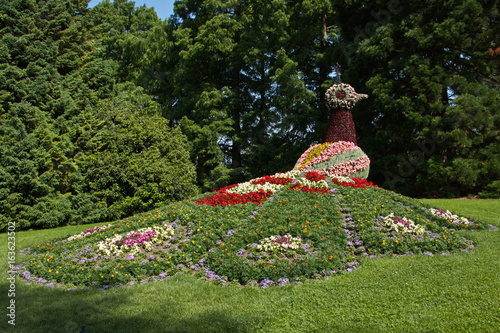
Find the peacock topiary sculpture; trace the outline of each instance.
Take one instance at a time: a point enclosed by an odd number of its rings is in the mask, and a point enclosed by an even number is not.
[[[367,98],[369,95],[356,93],[353,87],[345,83],[332,85],[327,91],[325,96],[326,104],[330,111],[330,117],[327,132],[324,143],[317,144],[311,147],[303,153],[295,165],[294,170],[305,171],[317,171],[326,176],[332,177],[339,176],[354,178],[360,178],[367,179],[369,172],[370,158],[357,146],[355,126],[353,120],[351,110],[359,99]]]

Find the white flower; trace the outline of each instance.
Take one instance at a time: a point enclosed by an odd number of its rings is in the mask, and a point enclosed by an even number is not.
[[[301,178],[299,181],[300,185],[311,187],[317,187],[324,188],[328,188],[328,182],[327,184],[326,180],[314,181],[309,180],[305,178]]]
[[[255,246],[258,251],[265,252],[271,252],[275,254],[281,253],[285,253],[289,250],[295,250],[300,248],[303,244],[302,239],[298,237],[294,237],[289,234],[284,235],[275,235],[261,240],[260,243]]]
[[[153,244],[161,244],[165,241],[169,240],[174,234],[174,230],[170,225],[164,224],[161,226],[156,226],[144,228],[135,231],[131,231],[124,235],[116,235],[103,241],[97,243],[97,251],[108,256],[112,255],[117,256],[128,252],[131,255],[136,255],[140,253],[141,249],[145,249],[147,251],[152,251],[153,247]],[[124,244],[119,244],[125,239],[133,234],[143,234],[148,232],[155,232],[154,236],[150,239],[140,244],[134,244],[130,245]]]
[[[76,239],[80,239],[85,237],[98,231],[106,229],[112,226],[112,224],[105,224],[107,225],[99,226],[94,228],[90,228],[76,235],[68,237],[66,240],[67,241],[71,241]]]
[[[431,208],[430,211],[434,216],[447,220],[452,223],[455,224],[462,224],[466,225],[473,224],[473,222],[469,221],[467,218],[456,215],[455,215],[448,210],[445,210],[447,211]]]
[[[397,233],[404,234],[402,233],[420,235],[424,233],[425,229],[423,226],[415,224],[413,221],[404,217],[395,216],[394,213],[389,214],[389,215],[382,218],[383,223],[388,229]]]

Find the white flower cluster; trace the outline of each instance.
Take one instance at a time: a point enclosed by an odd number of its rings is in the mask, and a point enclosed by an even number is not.
[[[327,106],[331,109],[351,109],[355,105],[357,101],[368,97],[368,95],[356,93],[353,87],[345,83],[337,84],[330,87],[326,92],[325,97]]]
[[[300,174],[303,173],[299,170],[292,170],[287,172],[281,173],[277,173],[272,177],[283,178],[290,178],[297,179],[303,176]]]
[[[90,228],[81,233],[71,236],[66,239],[66,241],[72,241],[74,240],[83,238],[96,232],[102,230],[106,229],[112,226],[111,224],[105,224],[107,225],[99,226],[94,228]]]
[[[327,182],[325,181],[327,180],[313,181],[309,180],[305,178],[300,178],[299,181],[300,185],[311,187],[327,188],[329,187]]]
[[[405,217],[394,216],[394,212],[388,215],[389,216],[382,217],[382,222],[388,229],[397,233],[413,234],[420,235],[424,233],[425,229],[423,226],[415,224],[414,221],[410,220]]]
[[[228,193],[230,193],[245,194],[251,192],[256,192],[260,190],[275,192],[282,189],[284,187],[288,185],[272,184],[268,183],[262,184],[253,184],[250,182],[243,182],[245,183],[241,183],[237,186],[227,190]]]
[[[117,256],[126,253],[132,255],[136,255],[140,253],[141,249],[148,251],[152,251],[153,245],[157,244],[158,245],[171,239],[174,234],[174,230],[170,225],[164,224],[161,226],[155,226],[132,231],[124,235],[116,235],[103,241],[97,243],[97,251],[102,254],[108,256]],[[127,244],[127,238],[135,234],[139,234],[136,242],[130,242],[136,244]],[[141,235],[149,235],[153,235],[154,236],[146,238],[141,242]]]
[[[335,178],[340,182],[345,182],[354,183],[354,180],[349,177],[345,176],[335,175],[333,175],[329,177],[334,178]]]
[[[289,234],[287,234],[282,236],[278,235],[272,236],[261,240],[260,243],[256,247],[258,251],[265,252],[271,252],[275,254],[286,252],[289,250],[296,250],[300,248],[303,244],[301,238],[297,237],[293,237]]]
[[[445,219],[454,224],[462,224],[466,225],[473,224],[473,222],[469,221],[467,218],[452,214],[453,213],[448,210],[444,211],[445,210],[436,209],[432,208],[429,210],[434,216]]]

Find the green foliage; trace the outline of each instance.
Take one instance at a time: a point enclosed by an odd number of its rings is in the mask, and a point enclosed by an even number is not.
[[[0,230],[5,230],[8,221],[16,221],[19,230],[30,228],[46,228],[69,224],[92,223],[129,215],[190,196],[195,193],[193,168],[186,150],[186,138],[177,130],[172,130],[164,119],[153,114],[159,113],[159,106],[142,90],[129,83],[117,84],[117,81],[135,77],[133,73],[125,73],[121,63],[103,56],[107,40],[97,33],[99,28],[104,29],[98,22],[101,12],[90,15],[85,1],[36,1],[0,2],[1,26],[0,79]],[[143,22],[157,16],[144,8],[132,13],[131,23],[125,28],[140,31],[150,27]],[[127,47],[117,48],[122,55],[131,52]],[[127,55],[133,59],[137,54]],[[118,20],[114,11],[111,15]]]
[[[158,115],[149,115],[131,104],[126,102],[120,103],[115,99],[99,105],[97,117],[103,121],[102,127],[91,140],[92,145],[96,146],[91,153],[81,159],[82,169],[85,175],[85,185],[80,191],[91,194],[109,207],[108,218],[114,219],[140,212],[191,196],[197,192],[194,182],[195,178],[194,166],[190,161],[185,138],[179,129],[171,129],[168,125],[167,120]]]
[[[205,191],[277,171],[289,170],[303,150],[325,137],[327,114],[323,99],[325,89],[340,77],[339,62],[345,79],[371,97],[353,111],[361,148],[372,158],[371,178],[407,194],[454,196],[476,194],[495,196],[500,170],[498,98],[498,43],[492,36],[499,36],[497,3],[476,1],[437,3],[430,1],[407,3],[356,0],[351,2],[309,1],[176,1],[174,17],[162,22],[151,7],[135,7],[134,1],[104,1],[90,10],[85,0],[3,1],[0,6],[0,230],[12,219],[23,229],[102,221],[148,209],[195,193],[191,180]],[[189,161],[186,153],[195,165],[196,179]],[[172,128],[179,126],[184,136]],[[172,182],[181,174],[180,182]],[[167,121],[158,119],[160,113]]]
[[[500,181],[496,180],[487,185],[483,191],[478,193],[480,196],[484,198],[500,198]]]
[[[500,175],[497,165],[498,155],[498,64],[494,51],[487,52],[498,43],[490,37],[498,33],[498,6],[497,2],[459,1],[440,3],[429,1],[411,3],[367,1],[339,2],[337,16],[343,40],[339,51],[348,79],[356,86],[367,86],[371,103],[363,103],[359,113],[353,114],[360,131],[359,143],[373,160],[373,178],[379,183],[391,184],[392,188],[415,195],[431,195],[452,196],[476,193]]]
[[[217,144],[208,145],[204,148],[213,151],[210,156],[201,157],[198,171],[200,186],[210,175],[211,171],[222,163],[231,170],[231,181],[235,182],[268,173],[289,169],[298,155],[304,150],[317,135],[311,129],[320,117],[314,108],[321,97],[307,85],[314,80],[313,86],[320,80],[313,73],[321,64],[321,77],[326,78],[329,66],[325,59],[319,60],[310,54],[302,54],[320,48],[316,44],[317,38],[324,33],[318,19],[332,9],[325,2],[317,6],[302,2],[291,4],[281,1],[226,2],[222,1],[205,1],[199,2],[186,0],[176,2],[172,36],[174,43],[174,52],[178,54],[178,60],[170,57],[172,66],[179,66],[165,85],[171,94],[165,116],[174,121],[179,121],[185,116],[201,128],[207,127],[218,140]],[[316,26],[313,32],[293,22],[294,15],[304,14],[303,21],[311,20]],[[206,141],[202,130],[186,132],[191,141]],[[218,148],[223,154],[214,163],[208,162]],[[309,55],[306,71],[300,65]],[[326,49],[326,41],[322,41],[322,49]],[[198,132],[199,138],[190,135]]]

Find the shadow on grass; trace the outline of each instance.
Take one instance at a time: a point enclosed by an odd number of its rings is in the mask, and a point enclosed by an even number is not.
[[[0,332],[53,333],[76,333],[83,332],[83,326],[86,333],[167,332],[248,332],[247,323],[254,322],[258,318],[249,318],[229,316],[222,310],[215,310],[207,305],[207,310],[200,308],[190,310],[188,301],[167,296],[161,294],[162,288],[152,288],[146,289],[140,286],[116,288],[104,291],[94,290],[75,290],[71,291],[30,285],[26,285],[19,280],[16,285],[16,315],[15,326],[9,325],[7,316],[2,315],[0,326]],[[0,305],[4,310],[8,303],[3,296],[7,294],[8,284],[2,281],[0,288],[2,299]],[[153,299],[148,302],[143,301],[149,297]]]

